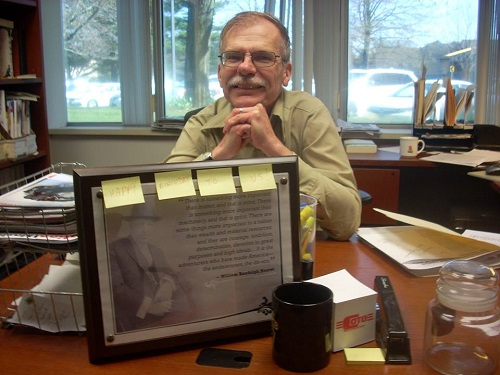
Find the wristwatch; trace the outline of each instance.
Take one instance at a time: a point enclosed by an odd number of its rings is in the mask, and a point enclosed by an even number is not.
[[[212,156],[212,152],[210,151],[205,153],[201,155],[200,155],[199,159],[202,161],[206,161],[213,160]]]

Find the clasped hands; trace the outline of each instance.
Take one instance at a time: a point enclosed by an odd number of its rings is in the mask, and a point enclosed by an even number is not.
[[[162,316],[169,312],[172,308],[173,300],[173,294],[176,289],[175,281],[170,277],[164,275],[160,282],[160,284],[155,294],[153,301],[148,309],[148,313],[157,316]]]
[[[233,159],[238,153],[242,149],[250,142],[258,149],[262,150],[267,156],[281,156],[290,155],[291,151],[286,148],[276,136],[273,129],[268,115],[263,105],[259,103],[254,107],[234,108],[226,119],[223,130],[224,136],[220,143],[212,152],[212,157],[216,160]]]

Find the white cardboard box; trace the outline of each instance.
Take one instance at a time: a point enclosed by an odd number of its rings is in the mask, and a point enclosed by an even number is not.
[[[344,269],[339,271],[323,276],[312,279],[308,281],[326,286],[332,290],[334,303],[332,321],[333,352],[339,351],[345,348],[349,348],[375,340],[375,328],[376,318],[375,309],[377,297],[377,292],[366,286],[355,278]]]
[[[26,151],[27,155],[32,155],[36,153],[37,153],[38,149],[37,150],[36,135],[34,134],[30,134],[26,136]]]
[[[12,160],[16,159],[18,157],[26,155],[26,141],[24,136],[19,138],[4,140],[0,141],[1,159],[5,159]]]
[[[31,155],[37,152],[36,136],[35,134],[31,134],[26,136],[13,139],[5,140],[0,140],[0,160],[15,160],[16,158],[28,155]]]

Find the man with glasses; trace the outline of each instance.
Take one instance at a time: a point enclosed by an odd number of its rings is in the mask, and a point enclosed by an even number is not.
[[[320,100],[304,92],[284,90],[291,78],[292,65],[290,61],[290,42],[286,28],[275,18],[268,14],[256,12],[241,12],[225,24],[221,34],[218,75],[224,96],[189,119],[166,162],[178,162],[198,160],[224,160],[236,158],[276,157],[296,154],[299,158],[300,191],[316,198],[319,203],[317,211],[318,224],[336,240],[347,240],[354,234],[360,223],[361,204],[354,176],[337,130],[329,112]]]

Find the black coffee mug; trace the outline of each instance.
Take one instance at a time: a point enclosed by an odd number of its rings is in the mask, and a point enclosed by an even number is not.
[[[319,370],[327,366],[330,360],[332,348],[331,326],[333,302],[333,293],[328,287],[310,282],[296,282],[280,285],[273,290],[272,300],[273,318],[272,322],[273,332],[273,358],[276,364],[286,370],[297,372],[311,372]]]

